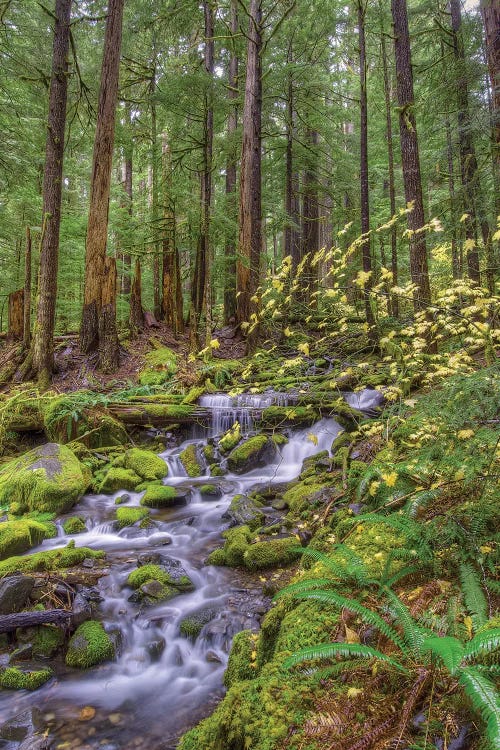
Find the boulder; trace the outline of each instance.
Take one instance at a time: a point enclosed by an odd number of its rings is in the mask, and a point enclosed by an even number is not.
[[[13,575],[5,578],[0,581],[0,614],[8,614],[20,611],[26,603],[33,589],[35,582],[33,577],[21,575]]]
[[[83,494],[87,486],[87,481],[82,470],[82,466],[72,451],[65,446],[54,443],[47,443],[7,463],[0,471],[0,505],[10,505],[11,512],[18,514],[33,511],[54,513],[59,514],[70,509]]]
[[[273,440],[264,435],[257,435],[249,438],[232,450],[227,459],[228,467],[232,472],[239,473],[244,473],[258,467],[269,463],[274,457],[276,453],[276,446]]]
[[[115,649],[111,639],[104,629],[101,623],[97,621],[89,620],[80,625],[70,640],[66,657],[66,664],[71,667],[88,668],[114,658],[115,654]]]
[[[256,501],[245,495],[239,494],[232,499],[229,507],[222,517],[225,520],[229,520],[231,527],[236,526],[247,525],[253,531],[263,525],[265,521],[265,516],[260,506]]]
[[[6,722],[0,725],[0,738],[9,741],[20,742],[33,735],[37,731],[43,728],[43,720],[42,713],[38,708],[34,707],[18,714]]]

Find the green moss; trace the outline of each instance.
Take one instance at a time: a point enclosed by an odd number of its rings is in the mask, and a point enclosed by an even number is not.
[[[227,667],[224,676],[224,683],[228,689],[237,682],[244,680],[251,679],[257,676],[255,657],[251,656],[255,654],[256,634],[249,630],[244,630],[235,635],[233,641]]]
[[[148,507],[154,508],[169,507],[175,504],[177,496],[176,488],[164,485],[149,485],[145,494],[141,500],[141,505]]]
[[[297,427],[309,425],[317,420],[319,416],[318,412],[311,408],[306,406],[294,406],[290,407],[280,406],[270,406],[263,410],[259,424],[263,429],[272,429],[283,426],[290,425]]]
[[[179,457],[189,477],[197,477],[203,475],[204,471],[203,467],[198,457],[196,444],[190,444],[180,453]]]
[[[45,539],[55,536],[57,533],[55,525],[49,521],[42,522],[32,518],[13,518],[0,523],[0,560],[22,553],[39,544]]]
[[[79,516],[72,516],[64,521],[63,526],[64,532],[69,535],[73,535],[87,531],[85,522],[83,518]]]
[[[148,481],[160,480],[167,476],[168,472],[168,468],[165,461],[153,452],[136,448],[132,448],[125,453],[123,459],[125,468],[131,470],[141,477],[143,480]]]
[[[142,482],[141,477],[131,470],[118,467],[111,467],[106,474],[99,488],[99,492],[106,494],[111,494],[119,490],[134,490]]]
[[[101,559],[105,554],[101,551],[96,551],[85,547],[75,548],[73,540],[65,548],[40,552],[25,556],[19,557],[11,557],[4,561],[0,562],[0,578],[17,572],[50,571],[68,568],[82,563],[84,559],[89,558]]]
[[[289,440],[286,436],[279,433],[273,433],[271,437],[276,446],[280,446],[288,444]]]
[[[45,625],[30,629],[29,638],[33,648],[33,656],[38,657],[49,658],[53,656],[62,645],[65,639],[63,630],[57,627],[50,625]]]
[[[275,452],[275,446],[272,440],[265,435],[256,435],[246,440],[241,444],[232,450],[228,457],[228,466],[230,470],[239,473],[244,472],[251,468],[261,465],[271,459]]]
[[[241,439],[241,430],[239,422],[235,422],[231,428],[220,438],[219,443],[219,448],[222,453],[226,454],[230,452],[237,446]]]
[[[261,527],[265,521],[265,514],[261,511],[261,506],[259,502],[245,495],[237,494],[233,498],[228,509],[224,515],[224,518],[228,517],[232,519],[233,523],[248,526],[252,532]]]
[[[197,403],[198,399],[205,393],[205,387],[201,386],[193,386],[188,392],[181,402],[184,404],[193,404]]]
[[[134,524],[139,521],[141,521],[147,517],[149,513],[148,509],[133,507],[119,507],[116,512],[116,519],[120,529]]]
[[[392,551],[405,546],[405,538],[387,525],[383,523],[361,523],[356,525],[354,532],[350,534],[345,543],[354,552],[361,558],[369,574],[374,577],[380,576],[383,571],[389,555]],[[393,572],[404,565],[403,561],[393,561]],[[351,526],[357,522],[353,519]]]
[[[181,635],[194,640],[198,637],[203,627],[212,620],[213,620],[216,614],[215,610],[207,608],[186,617],[181,621],[179,629]]]
[[[82,466],[69,448],[53,443],[47,443],[11,461],[0,469],[0,506],[9,505],[18,515],[30,511],[59,513],[69,510],[85,491],[87,485],[82,470]]]
[[[100,622],[89,620],[80,625],[71,639],[69,643],[68,650],[66,656],[66,664],[71,667],[84,668],[88,668],[114,658],[115,654],[115,649],[113,643]]]
[[[51,678],[53,673],[50,669],[46,669],[33,671],[23,671],[15,667],[9,667],[0,672],[0,687],[4,689],[13,690],[36,690],[44,684]]]
[[[244,556],[252,537],[249,527],[244,525],[227,531],[223,534],[226,539],[224,547],[225,563],[231,567],[242,566],[244,563]]]
[[[291,486],[283,495],[283,500],[290,510],[297,513],[304,509],[309,507],[310,503],[314,500],[315,495],[325,489],[325,484],[307,479]]]
[[[144,366],[139,375],[139,382],[143,385],[161,385],[171,379],[175,373],[177,368],[177,359],[175,353],[170,349],[166,347],[162,347],[153,350],[146,354]]]
[[[209,444],[207,444],[203,446],[202,451],[204,457],[208,463],[212,463],[214,461],[215,457],[215,451],[213,445]]]
[[[207,559],[206,563],[210,565],[220,566],[224,566],[226,563],[226,558],[225,553],[223,548],[217,548],[210,553]]]
[[[82,441],[89,448],[97,448],[124,445],[128,442],[128,435],[123,425],[106,411],[91,405],[99,396],[90,392],[83,391],[64,395],[59,397],[46,399],[43,405],[43,414],[45,431],[50,440],[65,443],[76,440]]]
[[[222,490],[218,485],[212,484],[204,484],[199,487],[199,492],[203,495],[214,497],[220,497],[222,494]]]
[[[146,564],[136,569],[130,573],[127,579],[127,584],[133,588],[137,589],[143,584],[151,580],[154,580],[164,584],[171,584],[172,580],[168,573],[158,565],[152,564]]]
[[[296,560],[301,555],[297,549],[300,542],[294,537],[292,538],[279,539],[251,544],[244,553],[243,562],[248,569],[253,570],[287,565]]]

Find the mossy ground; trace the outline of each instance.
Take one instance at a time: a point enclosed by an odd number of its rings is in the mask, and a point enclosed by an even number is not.
[[[20,554],[41,543],[44,539],[56,536],[57,532],[55,525],[51,520],[46,520],[39,514],[33,514],[33,517],[11,518],[0,522],[0,560],[3,560],[14,555]],[[53,516],[49,515],[49,519]]]
[[[159,347],[149,352],[145,357],[144,367],[139,376],[139,381],[142,385],[157,386],[164,384],[172,378],[176,371],[177,367],[177,358],[175,353],[167,347]]]
[[[0,578],[18,572],[57,571],[72,567],[82,563],[84,559],[88,558],[101,559],[105,557],[103,552],[84,547],[75,548],[73,541],[65,547],[60,549],[44,551],[21,557],[14,556],[0,562]]]
[[[63,528],[65,533],[69,535],[77,534],[86,531],[86,526],[85,522],[83,518],[79,516],[74,516],[65,520],[63,524]]]

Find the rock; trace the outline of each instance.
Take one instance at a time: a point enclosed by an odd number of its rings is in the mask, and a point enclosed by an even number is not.
[[[218,654],[214,651],[210,650],[206,652],[205,656],[205,660],[209,663],[215,663],[222,664],[222,660]]]
[[[21,645],[11,654],[9,659],[9,663],[20,661],[24,661],[32,659],[33,654],[33,645],[30,643],[26,643]]]
[[[146,646],[146,650],[151,659],[152,662],[155,662],[159,660],[166,646],[166,640],[161,636],[149,642]]]
[[[471,739],[470,734],[471,726],[467,724],[461,728],[459,732],[458,737],[453,740],[449,742],[447,746],[448,750],[467,750],[470,746]]]
[[[35,584],[35,580],[31,576],[17,575],[7,577],[0,581],[0,614],[8,614],[17,612],[23,608],[26,603]]]
[[[19,746],[18,750],[51,750],[54,746],[53,740],[49,737],[29,737]]]
[[[201,452],[195,444],[190,444],[179,454],[179,458],[186,471],[188,476],[193,478],[195,477],[202,476],[205,470],[204,461],[201,456]]]
[[[92,617],[92,608],[89,602],[81,593],[77,593],[73,601],[72,610],[73,615],[72,620],[73,626],[78,626]]]
[[[127,450],[123,457],[124,468],[131,470],[141,477],[142,481],[149,481],[160,480],[167,476],[168,472],[168,468],[166,462],[160,457],[151,451],[134,448]]]
[[[34,449],[4,465],[0,471],[0,505],[10,505],[11,511],[18,515],[31,511],[61,513],[69,510],[83,494],[87,486],[87,481],[82,470],[82,466],[72,451],[65,446],[54,443],[48,443]]]
[[[265,516],[259,504],[254,500],[245,495],[239,494],[234,497],[227,511],[223,514],[222,519],[230,521],[230,527],[246,525],[253,531],[254,531],[265,523]]]
[[[33,707],[17,715],[0,726],[0,739],[20,742],[31,736],[37,731],[43,728],[43,720],[41,711],[37,708]]]
[[[352,503],[348,505],[348,509],[351,510],[352,514],[354,515],[358,515],[362,514],[365,510],[366,508],[367,507],[360,503]]]
[[[324,450],[316,454],[305,459],[302,464],[301,473],[301,478],[325,471],[331,469],[331,460],[328,451]]]
[[[125,494],[118,496],[115,500],[115,504],[118,505],[123,504],[127,502],[132,498],[129,494],[125,493]]]
[[[119,467],[112,467],[107,472],[99,487],[99,493],[110,494],[122,489],[133,490],[143,481],[141,477],[132,470]]]
[[[197,638],[204,626],[211,622],[216,617],[217,611],[212,608],[205,608],[189,615],[182,619],[179,629],[181,635],[194,640]]]
[[[155,508],[169,507],[181,504],[185,504],[187,502],[188,494],[187,492],[183,493],[178,491],[176,488],[166,485],[157,485],[153,484],[148,486],[147,490],[141,500],[141,505],[148,507]]]
[[[95,559],[91,558],[85,558],[81,564],[83,568],[91,569],[95,567]]]
[[[70,640],[66,657],[66,664],[71,667],[86,668],[96,665],[100,663],[114,658],[115,654],[115,650],[111,639],[104,629],[101,623],[93,620],[88,620],[80,625]]]
[[[212,484],[204,484],[198,488],[201,495],[203,499],[208,500],[215,500],[219,498],[223,495],[223,490],[220,485]]]
[[[232,450],[227,459],[229,469],[236,473],[244,473],[258,467],[269,463],[274,457],[276,453],[276,447],[274,442],[265,435],[257,435],[247,439],[241,444]]]

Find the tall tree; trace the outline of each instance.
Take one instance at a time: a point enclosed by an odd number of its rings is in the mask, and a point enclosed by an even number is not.
[[[492,113],[493,127],[496,150],[496,165],[498,170],[500,170],[500,30],[500,4],[499,0],[482,0],[481,5],[481,11],[485,30],[486,50],[486,54],[492,92]]]
[[[248,13],[249,17],[245,92],[243,116],[243,136],[241,162],[239,212],[239,226],[237,276],[237,323],[249,322],[253,309],[252,298],[258,286],[259,278],[262,241],[262,195],[261,176],[262,160],[261,141],[262,119],[262,63],[261,59],[263,38],[262,19],[262,0],[250,0]]]
[[[53,369],[53,342],[57,289],[63,165],[68,83],[68,57],[70,37],[71,0],[56,0],[51,81],[50,85],[46,148],[43,187],[42,227],[37,316],[32,348],[33,360],[33,368],[42,386],[49,386]]]
[[[228,97],[230,101],[230,109],[228,120],[227,129],[229,148],[226,166],[226,182],[225,186],[227,203],[232,215],[235,211],[235,199],[237,179],[237,153],[235,139],[238,123],[238,107],[237,103],[239,92],[239,85],[238,76],[239,62],[236,47],[236,37],[238,33],[238,9],[237,0],[230,0],[230,22],[231,46],[228,73]],[[226,238],[225,251],[224,309],[224,320],[226,324],[236,319],[236,244],[234,231],[232,225]]]
[[[394,40],[401,153],[406,204],[412,207],[408,214],[408,227],[411,231],[410,244],[410,275],[415,288],[413,299],[415,311],[420,311],[430,303],[431,297],[427,257],[426,237],[422,228],[425,224],[417,130],[414,109],[414,93],[409,31],[406,0],[391,0],[391,6],[394,30]]]
[[[109,0],[100,83],[98,112],[94,145],[90,203],[86,242],[84,303],[80,335],[80,348],[85,353],[89,353],[97,349],[99,342],[99,321],[102,305],[101,295],[104,283],[110,192],[116,109],[118,88],[124,0]],[[118,345],[117,336],[110,335],[108,319],[106,341],[108,348],[112,347],[114,351],[108,351],[105,358],[108,365],[118,360]]]
[[[291,39],[288,44],[287,61],[288,65],[287,78],[287,106],[286,129],[286,161],[285,184],[285,202],[286,224],[284,232],[284,256],[291,256],[293,273],[295,272],[300,262],[300,214],[299,173],[295,163],[293,147],[297,129],[297,114],[295,106],[295,99],[294,82],[292,70],[293,58],[293,40]]]

